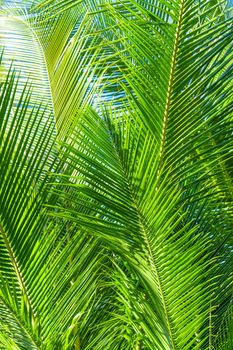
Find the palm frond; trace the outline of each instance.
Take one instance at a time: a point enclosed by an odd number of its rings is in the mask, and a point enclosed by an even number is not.
[[[218,331],[214,344],[214,349],[218,349],[225,350],[231,349],[233,345],[233,336],[232,325],[233,321],[232,308],[232,302],[231,302],[226,312],[225,313],[224,317]]]
[[[192,0],[116,1],[46,1],[29,2],[22,11],[16,6],[2,9],[0,31],[5,52],[1,72],[1,129],[0,133],[1,149],[0,304],[0,348],[90,349],[228,349],[231,343],[232,304],[232,169],[232,20],[228,2],[215,0],[206,2]],[[13,68],[9,68],[14,54]]]
[[[108,116],[106,122],[94,113],[90,111],[80,122],[74,135],[64,147],[64,156],[68,161],[69,166],[73,167],[73,174],[67,188],[55,191],[59,196],[63,196],[66,201],[72,203],[72,207],[62,210],[60,215],[76,222],[83,227],[107,242],[114,251],[122,256],[130,265],[137,275],[150,303],[154,307],[149,311],[153,314],[154,322],[154,333],[160,336],[167,347],[188,349],[195,344],[202,343],[207,337],[206,329],[198,329],[196,325],[204,324],[209,311],[210,291],[211,280],[207,280],[202,276],[207,276],[207,266],[209,269],[208,252],[204,257],[197,252],[205,251],[207,244],[206,240],[195,234],[196,228],[189,229],[189,225],[182,223],[183,216],[181,211],[177,210],[177,204],[180,197],[179,189],[168,180],[168,175],[163,172],[158,176],[157,170],[159,163],[156,152],[152,153],[154,137],[139,123],[127,129],[121,120],[116,120],[112,123]],[[151,346],[163,347],[156,339],[146,334]],[[127,150],[134,149],[134,154],[124,154],[125,142],[129,142]],[[141,325],[145,333],[150,329],[149,325]],[[90,208],[94,211],[91,215],[84,212]],[[127,116],[123,116],[127,124]],[[124,136],[124,131],[129,134]],[[148,170],[148,161],[150,165]]]
[[[31,110],[30,105],[30,89],[27,85],[18,101],[16,94],[17,84],[15,71],[10,70],[2,87],[1,94],[1,185],[0,268],[1,282],[0,307],[1,311],[0,322],[3,329],[1,343],[8,348],[13,347],[23,349],[36,349],[41,346],[51,348],[63,346],[72,347],[78,338],[78,331],[70,331],[69,327],[76,327],[81,317],[91,302],[95,292],[95,286],[102,260],[101,255],[103,250],[97,240],[93,240],[75,226],[68,223],[53,221],[47,218],[43,205],[45,203],[56,203],[56,197],[50,195],[47,190],[50,174],[59,171],[59,163],[54,145],[55,135],[55,127],[52,116],[50,121],[44,119],[43,108]],[[12,338],[12,342],[8,341],[7,334]]]

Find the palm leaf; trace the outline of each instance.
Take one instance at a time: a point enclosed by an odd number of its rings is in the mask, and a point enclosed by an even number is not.
[[[230,346],[232,276],[229,272],[232,264],[232,173],[231,169],[232,155],[232,39],[231,11],[226,1],[163,0],[115,2],[114,1],[46,1],[28,2],[24,10],[4,9],[6,26],[1,27],[6,54],[1,75],[3,83],[1,99],[2,180],[1,243],[1,346],[7,348],[30,348],[67,349],[83,347],[87,349],[210,349]],[[7,72],[14,51],[16,73]],[[55,147],[55,129],[51,111],[56,122],[59,156]],[[7,31],[17,38],[19,46],[14,46]],[[33,89],[25,85],[30,72]],[[43,204],[50,208],[50,217],[46,215]],[[32,65],[28,64],[27,52],[30,52]],[[19,79],[13,76],[22,69]]]
[[[204,257],[198,254],[202,245],[202,254],[205,249],[207,242],[199,235],[195,238],[195,229],[189,229],[188,223],[184,226],[182,222],[182,213],[176,212],[180,192],[168,180],[168,175],[162,174],[158,177],[156,170],[160,164],[155,154],[150,162],[151,166],[148,173],[147,163],[152,156],[153,142],[153,137],[146,135],[142,124],[135,125],[133,130],[122,126],[118,133],[114,127],[107,128],[103,120],[94,113],[90,112],[80,122],[74,135],[64,147],[64,157],[68,159],[69,166],[74,166],[73,174],[77,173],[77,180],[74,175],[69,186],[71,191],[62,189],[56,192],[60,196],[64,195],[64,200],[71,202],[73,207],[62,211],[60,215],[76,222],[107,242],[116,253],[120,254],[130,265],[137,275],[152,307],[154,334],[163,338],[163,345],[155,338],[145,335],[150,341],[150,347],[188,348],[201,342],[208,336],[204,327],[202,331],[198,327],[204,323],[209,311],[210,287],[203,276],[207,275],[208,254]],[[127,149],[134,148],[136,154],[124,157],[124,143],[128,140],[133,145]],[[146,324],[141,326],[146,333],[150,327]],[[84,212],[90,208],[95,212],[91,215]],[[124,129],[129,135],[121,138]],[[134,164],[133,177],[129,170]],[[109,139],[109,132],[113,135]],[[98,133],[93,132],[98,129]]]
[[[15,94],[17,87],[15,72],[10,70],[1,91],[1,170],[1,224],[0,247],[1,285],[0,304],[1,312],[0,323],[3,330],[0,345],[8,348],[35,349],[44,346],[51,348],[58,347],[68,344],[66,348],[71,347],[78,341],[78,332],[68,328],[76,326],[95,293],[95,283],[102,260],[100,256],[101,252],[98,241],[89,238],[75,226],[47,219],[43,206],[44,202],[53,204],[56,198],[48,194],[47,187],[50,172],[58,171],[57,153],[52,143],[54,139],[54,123],[44,119],[43,108],[37,109],[31,111],[29,98],[30,88],[26,86],[19,101]],[[9,335],[13,341],[7,340]],[[97,249],[100,254],[95,254]]]

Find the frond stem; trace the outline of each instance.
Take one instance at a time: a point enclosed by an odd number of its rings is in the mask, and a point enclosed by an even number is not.
[[[118,161],[125,178],[128,188],[129,189],[133,207],[137,215],[138,221],[141,228],[142,235],[146,245],[147,249],[147,253],[149,253],[148,263],[151,266],[152,272],[158,284],[158,287],[161,299],[161,303],[163,307],[165,314],[166,322],[165,326],[167,327],[166,331],[167,331],[170,337],[170,345],[172,346],[172,350],[177,350],[172,329],[172,321],[170,317],[164,291],[163,290],[160,274],[158,270],[156,261],[152,251],[151,245],[147,235],[145,226],[144,221],[138,206],[137,200],[136,200],[129,180],[124,168],[122,160],[120,155],[112,137],[112,144],[113,144]]]
[[[9,306],[0,296],[0,300],[2,303],[10,313],[13,317],[15,320],[20,326],[29,338],[37,350],[39,350],[39,349],[38,345],[25,325],[22,321]]]
[[[180,10],[177,25],[175,36],[175,40],[173,49],[173,53],[172,58],[171,67],[168,84],[168,88],[165,107],[164,116],[163,120],[162,135],[160,149],[160,169],[162,164],[162,160],[164,153],[166,137],[166,133],[168,124],[169,114],[171,104],[171,100],[173,92],[173,85],[176,66],[179,47],[180,41],[180,36],[183,19],[185,4],[185,0],[181,0],[180,6]]]
[[[35,324],[36,317],[29,297],[19,268],[12,249],[8,240],[7,235],[1,223],[0,224],[0,232],[2,235],[2,237],[9,255],[10,259],[15,270],[18,281],[22,292],[26,299],[28,305],[32,314],[33,323]]]

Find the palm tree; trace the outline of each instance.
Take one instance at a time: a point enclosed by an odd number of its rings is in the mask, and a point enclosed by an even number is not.
[[[3,1],[0,12],[1,64],[0,77],[0,170],[0,349],[91,350],[187,350],[191,349],[214,350],[233,350],[232,268],[233,256],[232,225],[232,189],[233,43],[232,9],[229,1],[167,0],[104,0],[38,0],[34,1]]]

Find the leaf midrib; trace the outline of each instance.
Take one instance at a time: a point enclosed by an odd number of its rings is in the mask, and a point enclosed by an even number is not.
[[[34,338],[33,338],[31,334],[25,325],[22,321],[18,316],[10,307],[1,296],[0,299],[0,300],[2,303],[11,314],[15,320],[20,326],[21,327],[37,350],[39,350],[39,348]]]
[[[176,67],[179,48],[180,41],[180,37],[182,25],[184,12],[185,2],[185,0],[181,0],[180,6],[180,10],[177,25],[175,36],[175,40],[173,50],[171,66],[169,78],[168,83],[168,87],[166,100],[164,113],[162,131],[162,136],[160,148],[160,168],[162,165],[162,161],[165,149],[166,133],[168,125],[169,114],[171,105],[171,100],[173,92],[173,85]]]
[[[185,4],[185,0],[181,0],[179,14],[176,31],[172,58],[171,69],[169,78],[167,95],[163,120],[162,137],[160,149],[160,164],[159,169],[161,169],[163,156],[165,147],[166,133],[171,103],[171,99],[173,91],[173,84],[176,66],[179,47],[180,41],[180,35],[182,26],[184,11]],[[169,312],[164,293],[161,281],[159,272],[157,268],[149,241],[146,232],[141,215],[138,209],[137,203],[134,197],[133,192],[124,169],[124,168],[120,157],[116,149],[116,153],[124,175],[130,192],[134,207],[137,213],[140,225],[142,229],[144,238],[150,257],[150,261],[151,266],[155,273],[158,284],[159,289],[166,318],[171,344],[174,350],[177,349],[174,338]]]
[[[133,192],[130,182],[126,173],[124,169],[123,162],[112,137],[111,136],[111,141],[117,158],[119,166],[121,167],[122,173],[124,177],[129,190],[130,196],[132,201],[132,205],[135,211],[142,231],[143,237],[147,247],[147,251],[149,254],[149,261],[148,261],[152,269],[152,273],[153,273],[157,281],[162,304],[165,314],[167,330],[170,336],[170,340],[172,347],[173,350],[177,350],[172,329],[172,321],[170,317],[168,308],[161,281],[160,274],[158,270],[156,261],[155,260],[149,240],[147,235],[145,226],[143,222],[143,219]]]
[[[33,322],[34,324],[36,319],[35,315],[30,299],[28,295],[27,290],[25,285],[20,271],[16,260],[12,249],[9,242],[7,235],[1,223],[0,224],[0,232],[2,236],[4,242],[11,261],[13,266],[16,273],[17,278],[22,292],[26,299],[32,313]],[[34,340],[29,332],[28,334],[28,330],[23,327],[26,331],[30,338],[33,342],[33,343],[37,348],[37,345],[35,339]],[[19,323],[22,325],[22,322]],[[18,322],[18,317],[17,320]]]

